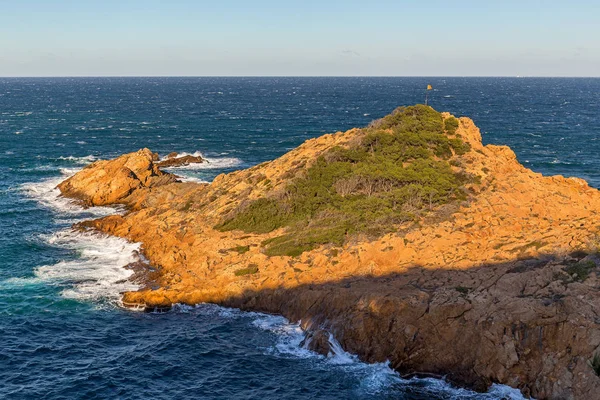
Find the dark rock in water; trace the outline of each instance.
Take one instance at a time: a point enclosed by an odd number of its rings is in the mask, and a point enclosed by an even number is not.
[[[202,163],[206,161],[203,158],[199,156],[185,155],[187,156],[177,157],[177,153],[170,153],[165,160],[156,163],[157,166],[165,168],[170,167],[175,167],[188,165],[194,163]]]
[[[326,356],[327,355],[332,352],[330,341],[330,335],[327,331],[319,329],[319,330],[307,332],[305,337],[301,344],[302,347],[315,352]]]
[[[168,154],[165,158],[166,159],[170,159],[177,158],[177,157],[179,153],[175,152],[172,152]]]

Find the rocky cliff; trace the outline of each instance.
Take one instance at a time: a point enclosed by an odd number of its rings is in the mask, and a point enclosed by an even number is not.
[[[480,132],[473,121],[419,106],[401,109],[365,128],[327,135],[310,140],[276,160],[218,177],[210,184],[183,183],[156,167],[157,157],[146,149],[108,161],[96,162],[58,186],[63,194],[89,205],[126,204],[128,213],[86,222],[80,225],[143,243],[143,252],[158,272],[146,275],[148,285],[142,290],[123,294],[123,304],[150,308],[206,302],[284,315],[307,329],[313,349],[328,351],[323,337],[331,332],[346,349],[371,362],[388,360],[401,374],[428,373],[443,375],[457,383],[483,390],[493,382],[511,385],[538,399],[600,399],[600,379],[589,362],[600,349],[600,305],[597,249],[600,203],[600,193],[578,178],[545,177],[522,166],[507,146],[482,145]]]

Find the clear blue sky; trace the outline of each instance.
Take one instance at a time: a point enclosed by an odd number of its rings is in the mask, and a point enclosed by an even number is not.
[[[78,0],[0,0],[0,76],[255,75],[344,75],[541,76],[600,76],[600,0],[543,1],[525,0],[469,0],[389,1],[367,0],[358,1],[184,0]]]

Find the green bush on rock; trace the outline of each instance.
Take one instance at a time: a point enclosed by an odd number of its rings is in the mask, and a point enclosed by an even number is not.
[[[448,118],[444,121],[444,123],[445,129],[448,135],[455,135],[457,130],[459,126],[459,122],[456,118],[452,117]]]
[[[235,276],[243,276],[250,275],[254,274],[258,272],[258,265],[256,264],[250,264],[245,268],[239,269],[234,272]]]
[[[238,209],[234,216],[215,227],[223,231],[238,229],[248,232],[267,233],[286,226],[285,234],[264,242],[265,254],[295,256],[324,244],[342,245],[349,236],[359,234],[375,237],[394,230],[401,224],[415,220],[439,206],[452,201],[465,199],[464,184],[473,179],[462,171],[455,172],[448,160],[471,150],[470,146],[459,138],[448,138],[448,130],[455,132],[459,122],[445,123],[440,113],[427,106],[398,107],[394,112],[363,129],[359,140],[348,148],[335,147],[322,154],[306,171],[304,177],[292,179],[283,192],[273,193],[272,197],[259,199]]]

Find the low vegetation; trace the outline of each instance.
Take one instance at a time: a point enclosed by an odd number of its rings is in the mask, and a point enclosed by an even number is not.
[[[582,260],[563,269],[574,281],[581,282],[585,281],[588,277],[591,272],[596,268],[596,264],[590,260]]]
[[[239,254],[243,254],[249,251],[250,247],[247,245],[245,246],[237,246],[230,249],[229,250],[238,252]]]
[[[350,236],[363,235],[375,237],[397,229],[399,225],[414,221],[443,204],[466,198],[464,187],[465,183],[473,183],[476,179],[450,164],[450,159],[470,151],[470,146],[455,135],[458,121],[450,122],[430,107],[418,105],[411,107],[403,107],[363,129],[355,141],[347,147],[332,148],[322,155],[305,171],[304,176],[292,179],[284,190],[254,201],[239,208],[235,213],[216,228],[224,231],[237,229],[255,233],[267,233],[279,228],[288,227],[284,234],[263,242],[266,254],[294,256],[323,244],[342,245]]]
[[[250,264],[245,268],[239,269],[234,272],[235,276],[243,276],[250,275],[254,274],[258,272],[258,265],[256,264]]]
[[[455,135],[457,130],[459,126],[459,122],[456,118],[452,117],[445,119],[444,124],[446,132],[450,135]]]
[[[590,366],[593,370],[597,376],[600,376],[600,354],[598,353],[597,353],[593,355],[593,357],[588,362]]]
[[[463,295],[467,295],[469,293],[470,289],[466,287],[460,286],[456,286],[455,289],[458,292]]]

